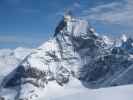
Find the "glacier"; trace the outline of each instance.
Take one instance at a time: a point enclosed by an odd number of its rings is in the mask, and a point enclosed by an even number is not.
[[[13,51],[7,50],[1,51],[8,55],[3,55],[3,53],[0,53],[0,59],[5,59],[2,57],[7,57],[5,60],[6,62],[8,58],[11,63],[1,66],[2,71],[5,75],[0,74],[1,79],[0,92],[0,99],[5,100],[62,100],[60,99],[67,100],[87,100],[88,97],[92,100],[107,100],[107,96],[105,94],[109,95],[114,95],[118,94],[118,99],[122,96],[121,100],[131,100],[130,95],[133,91],[130,87],[132,87],[133,79],[132,74],[133,76],[133,39],[124,35],[119,39],[113,39],[106,36],[99,35],[94,28],[89,25],[88,21],[69,15],[65,15],[56,27],[55,32],[53,38],[49,40],[37,48],[35,49],[23,49],[25,50],[17,49]],[[129,90],[129,95],[123,94],[125,90],[126,94]],[[126,89],[124,85],[129,85]],[[117,91],[121,93],[119,95]],[[125,99],[123,96],[125,95]]]

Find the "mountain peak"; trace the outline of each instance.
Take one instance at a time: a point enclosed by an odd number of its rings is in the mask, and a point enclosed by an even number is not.
[[[124,35],[123,40],[125,41],[122,46],[117,47],[114,45],[115,41],[111,39],[106,36],[101,37],[101,36],[96,34],[95,30],[89,25],[88,21],[71,16],[73,15],[69,12],[64,15],[64,16],[57,26],[55,30],[54,38],[53,38],[38,48],[31,51],[17,67],[13,70],[3,79],[2,84],[2,90],[0,90],[0,94],[4,97],[11,95],[9,91],[3,96],[5,89],[15,89],[12,91],[17,91],[13,95],[8,98],[13,98],[9,100],[41,100],[37,98],[39,98],[44,94],[42,90],[47,88],[48,84],[53,82],[53,83],[63,87],[63,86],[67,84],[74,79],[80,81],[84,87],[91,88],[96,88],[112,86],[120,85],[129,84],[133,83],[133,77],[131,77],[133,72],[133,59],[129,59],[129,54],[133,54],[133,45],[132,47],[133,40],[128,38],[128,41]],[[15,56],[18,58],[22,58],[23,53],[26,49],[20,48],[15,50]],[[32,99],[32,96],[35,96],[36,99]]]
[[[91,26],[87,20],[81,19],[77,17],[74,17],[71,12],[66,12],[68,13],[64,14],[64,16],[59,23],[56,28],[55,31],[54,37],[58,35],[59,34],[66,35],[72,37],[79,37],[77,38],[82,37],[87,38],[91,36],[93,36],[97,37],[98,34],[96,33],[94,28],[92,27]]]
[[[73,15],[71,11],[69,10],[67,10],[64,15],[64,20],[67,21],[72,19],[73,17]]]

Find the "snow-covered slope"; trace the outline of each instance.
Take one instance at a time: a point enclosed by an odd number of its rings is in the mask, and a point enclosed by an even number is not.
[[[21,93],[28,95],[26,96],[32,99],[30,100],[132,100],[133,89],[133,85],[120,86],[116,87],[105,88],[97,89],[89,89],[84,87],[79,80],[75,79],[72,79],[69,83],[63,86],[63,87],[59,85],[54,81],[50,82],[49,83],[45,89],[44,88],[38,88],[38,90],[42,89],[41,90],[41,92],[39,91],[37,92],[42,96],[36,99],[37,94],[32,94],[32,92],[35,88],[35,87],[28,85],[24,87],[25,89],[30,88],[29,90],[30,90],[32,95],[29,95],[31,94],[27,92],[29,91],[24,91]],[[7,100],[11,98],[12,98],[16,91],[8,90],[3,92],[4,96],[6,93],[6,96]],[[17,99],[15,100],[20,100],[18,99]],[[24,98],[23,100],[25,100]]]
[[[29,53],[33,50],[32,49],[28,49],[20,47],[17,48],[13,50],[11,49],[0,49],[0,72],[1,70],[0,75],[0,83],[2,81],[3,77],[9,74],[12,70],[16,68],[21,61],[29,54],[31,54]]]
[[[73,100],[68,97],[76,98],[75,96],[82,92],[82,97],[85,93],[89,99],[89,93],[95,96],[99,93],[102,93],[102,89],[98,92],[99,90],[94,91],[89,88],[95,88],[95,89],[99,88],[115,86],[131,84],[133,83],[133,51],[133,38],[126,38],[125,36],[120,39],[116,40],[111,39],[106,36],[101,36],[96,33],[94,29],[90,26],[86,20],[79,19],[69,15],[65,15],[63,19],[62,19],[57,27],[56,26],[54,37],[50,40],[46,42],[36,49],[32,50],[32,52],[22,60],[22,62],[4,78],[1,85],[0,94],[1,96],[10,100],[45,100],[43,99],[53,100],[52,93],[57,96],[61,96],[54,100],[61,100],[62,99]],[[23,58],[23,56],[18,53],[12,53],[18,58]],[[24,50],[17,49],[16,52],[22,52]],[[111,92],[115,90],[116,89],[111,89]],[[58,89],[58,94],[56,91]],[[99,100],[95,99],[93,96],[94,100]],[[62,96],[64,95],[69,97]]]
[[[89,90],[82,88],[77,88],[77,87],[75,88],[74,86],[69,88],[67,87],[63,89],[62,88],[57,90],[57,87],[54,86],[52,89],[51,87],[49,91],[46,92],[52,94],[50,95],[45,96],[46,98],[46,100],[132,100],[133,86],[133,85],[129,85],[127,86],[122,86],[107,88],[98,89],[94,90],[96,89],[92,90],[88,89]],[[54,85],[52,83],[52,85],[50,87]],[[39,100],[43,100],[45,99],[41,99]],[[52,91],[53,90],[55,91]]]

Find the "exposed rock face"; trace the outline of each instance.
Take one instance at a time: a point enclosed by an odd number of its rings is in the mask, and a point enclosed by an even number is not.
[[[9,74],[3,81],[1,91],[4,89],[11,89],[17,90],[16,95],[15,93],[14,99],[19,100],[38,100],[39,94],[39,88],[44,89],[50,81],[56,81],[59,85],[63,86],[63,85],[68,83],[72,77],[79,79],[83,84],[85,86],[89,88],[96,88],[112,86],[118,85],[129,84],[133,83],[133,79],[131,76],[133,73],[133,63],[132,52],[133,52],[132,48],[133,39],[128,39],[122,43],[119,47],[115,45],[115,41],[111,40],[107,37],[104,37],[97,35],[92,27],[90,27],[87,21],[83,20],[67,15],[62,20],[57,27],[53,38],[36,49],[32,51],[32,53],[25,58],[16,69]],[[35,99],[32,99],[31,95],[34,95]],[[22,91],[26,91],[26,94]]]

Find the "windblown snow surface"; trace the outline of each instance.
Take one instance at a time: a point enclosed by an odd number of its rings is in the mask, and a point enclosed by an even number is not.
[[[72,82],[63,87],[59,87],[58,85],[54,83],[50,83],[47,88],[43,98],[39,99],[42,100],[132,100],[133,98],[132,96],[133,92],[133,85],[122,86],[107,88],[95,89],[91,90],[93,89],[88,89],[82,86],[77,80],[72,80],[74,81],[70,81]]]
[[[0,89],[0,100],[133,100],[133,43],[133,39],[129,38],[124,35],[118,39],[112,39],[107,36],[101,36],[95,32],[94,28],[91,27],[86,20],[80,19],[69,15],[65,15],[64,17],[56,27],[54,37],[37,48],[35,49],[18,48],[14,50],[6,49],[0,51],[0,84],[1,82]]]

